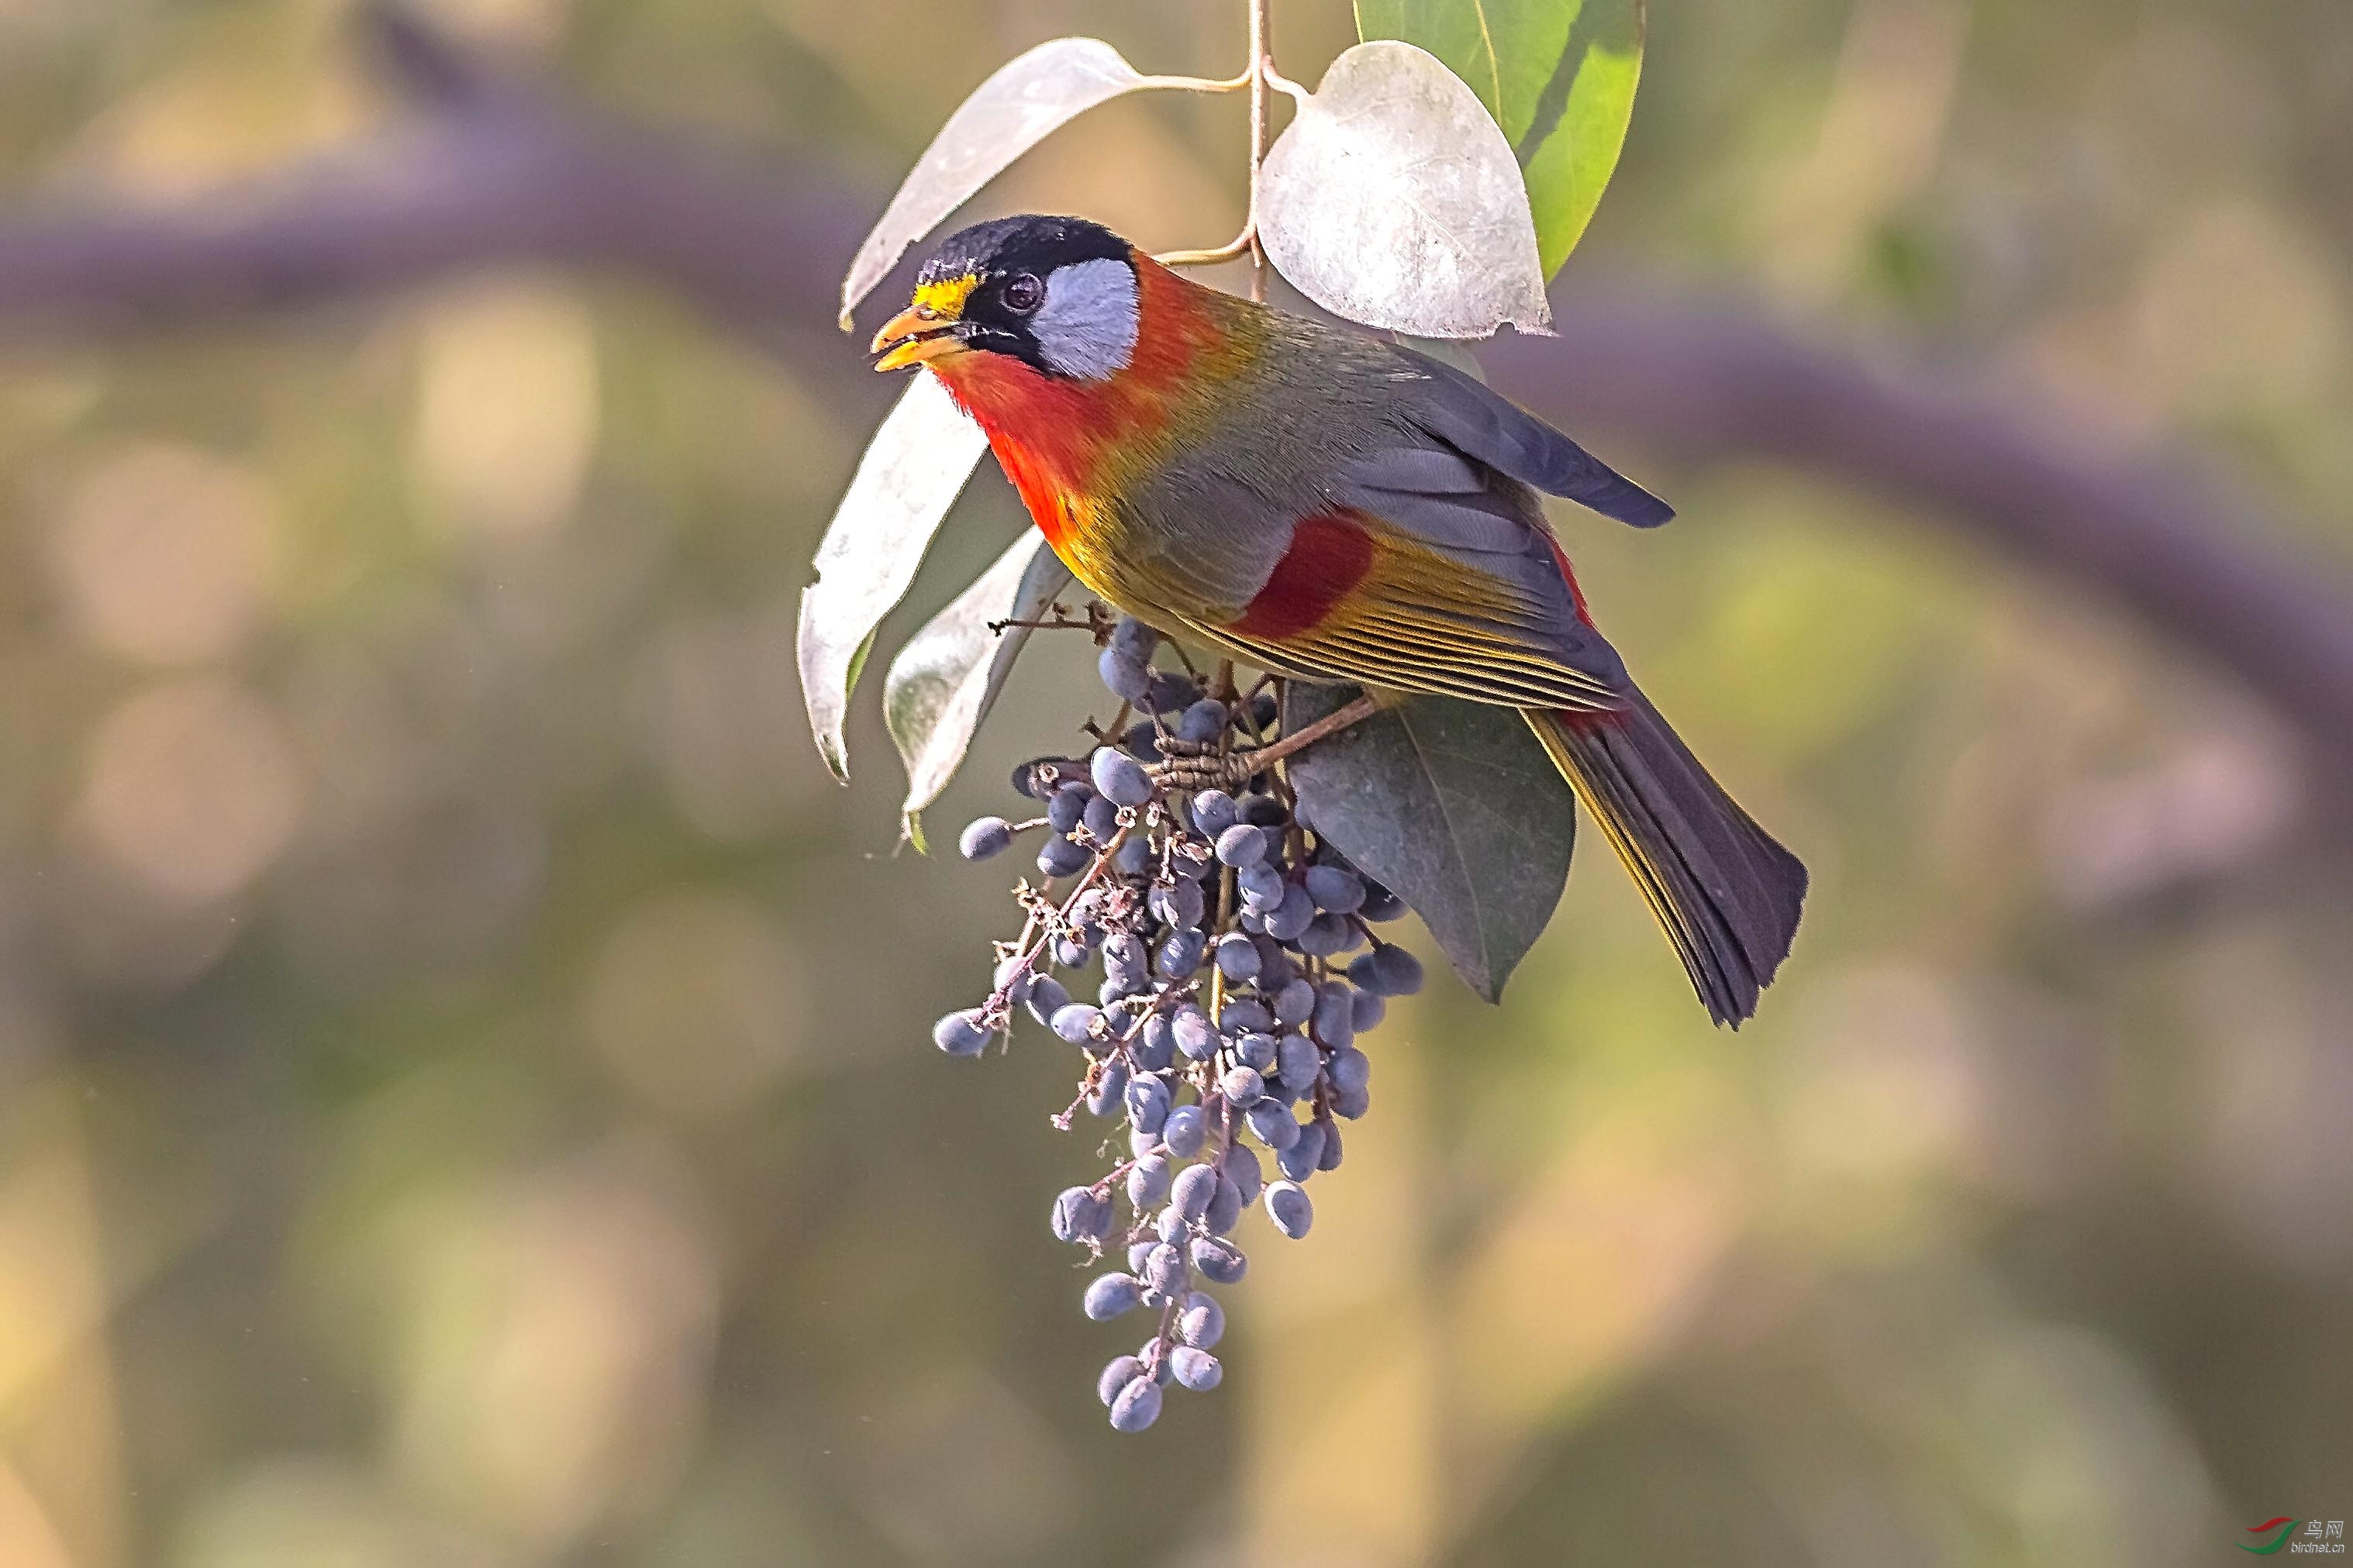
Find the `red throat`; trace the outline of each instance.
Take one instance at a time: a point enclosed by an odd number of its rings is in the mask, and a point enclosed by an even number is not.
[[[1242,352],[1218,309],[1222,298],[1140,255],[1136,258],[1141,328],[1129,366],[1103,382],[1051,377],[1012,355],[975,352],[934,362],[932,366],[959,405],[976,420],[1039,527],[1058,549],[1103,479],[1106,464],[1156,445],[1185,416],[1185,403]]]

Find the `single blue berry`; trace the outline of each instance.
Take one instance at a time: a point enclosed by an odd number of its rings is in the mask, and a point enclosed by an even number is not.
[[[1137,1376],[1117,1394],[1110,1408],[1110,1422],[1115,1430],[1131,1433],[1143,1431],[1152,1426],[1160,1413],[1163,1397],[1159,1384],[1150,1376]]]
[[[1142,1289],[1137,1279],[1124,1273],[1106,1273],[1091,1282],[1084,1293],[1082,1307],[1087,1317],[1095,1321],[1109,1321],[1140,1305]]]
[[[1313,1225],[1313,1205],[1305,1190],[1295,1182],[1286,1180],[1271,1184],[1264,1192],[1264,1206],[1275,1227],[1287,1237],[1296,1240],[1304,1237]]]
[[[1166,1295],[1174,1295],[1184,1291],[1187,1278],[1187,1267],[1183,1251],[1174,1244],[1163,1243],[1153,1249],[1145,1263],[1145,1279],[1155,1289]]]
[[[944,1016],[934,1024],[932,1033],[933,1041],[941,1050],[952,1056],[962,1057],[976,1056],[986,1047],[991,1033],[981,1022],[982,1016],[979,1009],[965,1009]]]
[[[975,861],[989,858],[1004,851],[1013,842],[1012,826],[1000,816],[984,816],[967,824],[959,837],[959,850],[965,858]]]
[[[1249,982],[1258,974],[1262,962],[1257,948],[1250,938],[1241,932],[1229,932],[1219,939],[1216,949],[1216,964],[1228,981],[1239,984]]]
[[[1056,1010],[1050,1017],[1050,1027],[1060,1039],[1074,1045],[1085,1045],[1093,1039],[1103,1016],[1102,1010],[1096,1005],[1073,1001]]]
[[[1225,704],[1213,699],[1204,698],[1186,707],[1175,729],[1179,739],[1198,744],[1206,744],[1216,741],[1227,728],[1229,717]]]
[[[1240,1282],[1247,1269],[1246,1256],[1229,1242],[1219,1237],[1201,1237],[1194,1238],[1190,1249],[1193,1266],[1206,1278],[1216,1283],[1230,1285]]]
[[[1237,873],[1236,886],[1247,908],[1262,914],[1281,904],[1285,896],[1287,886],[1278,869],[1271,864],[1260,863]]]
[[[1177,1158],[1189,1158],[1199,1151],[1207,1134],[1207,1117],[1198,1105],[1187,1105],[1172,1109],[1162,1127],[1162,1139],[1170,1154]]]
[[[1306,870],[1303,883],[1321,910],[1338,914],[1353,913],[1361,908],[1365,901],[1366,890],[1363,880],[1352,871],[1332,865],[1314,865]]]
[[[1155,669],[1145,702],[1156,713],[1168,713],[1182,710],[1200,697],[1199,685],[1188,677],[1176,672]]]
[[[1425,976],[1423,967],[1414,954],[1400,946],[1387,943],[1375,947],[1370,955],[1380,983],[1377,989],[1388,997],[1416,994],[1423,986]]]
[[[1145,1364],[1134,1355],[1124,1355],[1112,1360],[1099,1375],[1098,1393],[1101,1401],[1107,1408],[1113,1405],[1125,1387],[1145,1374]]]
[[[1319,1117],[1315,1124],[1323,1132],[1323,1146],[1317,1161],[1317,1170],[1327,1172],[1338,1168],[1342,1163],[1343,1152],[1342,1137],[1336,1123],[1328,1117]]]
[[[1228,1002],[1219,1015],[1218,1021],[1219,1032],[1229,1037],[1254,1031],[1263,1031],[1271,1026],[1273,1017],[1264,1004],[1255,999],[1245,997]]]
[[[1219,1161],[1220,1173],[1236,1185],[1244,1206],[1256,1200],[1262,1184],[1262,1172],[1257,1154],[1240,1142],[1234,1142],[1225,1152]]]
[[[1325,1072],[1334,1088],[1343,1092],[1364,1089],[1367,1085],[1371,1063],[1364,1052],[1351,1047],[1335,1050],[1326,1060]]]
[[[1108,1231],[1111,1215],[1110,1203],[1084,1186],[1074,1186],[1065,1190],[1057,1196],[1052,1217],[1052,1231],[1058,1239],[1070,1243],[1100,1240]]]
[[[1336,1049],[1350,1047],[1355,1034],[1354,1014],[1356,991],[1345,982],[1329,981],[1317,990],[1313,1011],[1313,1026],[1315,1037],[1325,1047]]]
[[[1265,860],[1269,847],[1268,836],[1263,829],[1246,823],[1237,823],[1219,833],[1215,840],[1217,858],[1224,865],[1241,870],[1260,864]]]
[[[1221,1380],[1222,1369],[1218,1358],[1205,1351],[1187,1345],[1180,1345],[1172,1351],[1168,1358],[1176,1381],[1194,1392],[1207,1392],[1217,1387]]]
[[[1205,911],[1205,897],[1199,883],[1187,879],[1153,887],[1146,901],[1151,912],[1168,925],[1176,928],[1191,928],[1199,925]]]
[[[1140,702],[1145,699],[1150,687],[1150,671],[1142,660],[1114,645],[1103,649],[1098,658],[1098,674],[1103,684],[1113,694],[1128,702]]]
[[[1211,789],[1197,795],[1191,802],[1190,814],[1195,829],[1212,841],[1236,820],[1237,806],[1232,795],[1222,790]]]
[[[1166,1200],[1171,1186],[1172,1168],[1168,1160],[1156,1154],[1138,1159],[1129,1171],[1126,1186],[1131,1204],[1139,1213],[1156,1206]]]
[[[1277,1067],[1279,1075],[1286,1085],[1303,1092],[1313,1085],[1320,1067],[1320,1054],[1314,1040],[1302,1035],[1284,1035],[1278,1046]]]
[[[1345,950],[1355,929],[1347,917],[1328,913],[1315,914],[1307,926],[1296,938],[1293,944],[1303,955],[1319,958],[1329,957]]]
[[[1124,1061],[1115,1059],[1106,1063],[1097,1077],[1095,1086],[1087,1097],[1086,1105],[1092,1114],[1100,1117],[1111,1115],[1121,1110],[1124,1103],[1124,1092],[1130,1079],[1130,1071]]]
[[[1049,836],[1041,844],[1036,863],[1040,874],[1048,878],[1058,878],[1075,874],[1091,863],[1092,857],[1091,852],[1066,837]]]
[[[1068,991],[1059,980],[1050,975],[1039,974],[1031,979],[1024,1004],[1028,1011],[1040,1023],[1050,1026],[1052,1016],[1071,1001]]]
[[[1256,1068],[1238,1065],[1228,1071],[1220,1080],[1220,1089],[1229,1104],[1244,1109],[1257,1100],[1264,1094],[1263,1078]]]
[[[1324,1147],[1324,1121],[1314,1121],[1299,1126],[1296,1141],[1277,1155],[1277,1166],[1285,1178],[1297,1182],[1304,1182],[1318,1169]]]
[[[1303,1024],[1314,1013],[1317,1003],[1317,991],[1313,982],[1303,975],[1293,978],[1273,994],[1272,1011],[1275,1021],[1287,1027]]]
[[[1205,1293],[1196,1290],[1187,1298],[1179,1311],[1176,1325],[1178,1336],[1185,1344],[1203,1350],[1212,1349],[1221,1339],[1225,1329],[1225,1316],[1219,1303]]]
[[[1172,1028],[1176,1047],[1188,1060],[1208,1061],[1216,1054],[1219,1044],[1217,1032],[1199,1006],[1186,1003],[1177,1009],[1172,1021]]]
[[[1212,1234],[1222,1235],[1231,1231],[1249,1203],[1234,1181],[1220,1175],[1217,1181],[1212,1197],[1201,1219],[1201,1225]]]
[[[1261,1143],[1278,1155],[1296,1143],[1299,1137],[1298,1126],[1289,1109],[1275,1100],[1262,1100],[1250,1108],[1246,1118],[1252,1132]]]
[[[1078,826],[1082,820],[1087,805],[1093,797],[1093,791],[1084,784],[1074,781],[1060,787],[1049,799],[1047,816],[1050,826],[1058,833],[1068,834]]]
[[[1156,955],[1156,970],[1162,979],[1174,982],[1187,979],[1199,969],[1208,936],[1198,927],[1181,928],[1161,943]]]
[[[1096,749],[1090,761],[1090,776],[1100,794],[1119,807],[1143,806],[1151,798],[1152,785],[1142,765],[1134,758],[1118,750],[1108,746]]]
[[[1169,1093],[1166,1084],[1156,1076],[1134,1078],[1125,1088],[1126,1109],[1131,1123],[1139,1130],[1156,1132],[1163,1130],[1169,1110]]]
[[[1274,1036],[1254,1031],[1242,1035],[1233,1042],[1232,1049],[1240,1065],[1257,1069],[1262,1076],[1272,1069],[1277,1058],[1278,1047]]]
[[[1176,1176],[1171,1190],[1169,1208],[1187,1221],[1199,1220],[1209,1207],[1221,1178],[1215,1167],[1206,1164],[1189,1165]]]
[[[1356,990],[1352,996],[1352,1022],[1354,1032],[1364,1033],[1377,1027],[1385,1017],[1386,1002],[1379,994],[1366,990]]]
[[[1123,616],[1116,623],[1113,631],[1110,645],[1141,664],[1148,662],[1160,642],[1160,633],[1134,617]]]
[[[1282,942],[1295,943],[1317,917],[1313,902],[1303,887],[1296,884],[1287,884],[1279,905],[1268,912],[1265,921],[1267,933]]]

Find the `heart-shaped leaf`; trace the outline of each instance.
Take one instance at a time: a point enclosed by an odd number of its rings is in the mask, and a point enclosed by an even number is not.
[[[1356,0],[1359,37],[1404,40],[1435,54],[1468,83],[1501,126],[1523,168],[1545,276],[1556,273],[1585,229],[1619,160],[1640,75],[1645,32],[1644,0]]]
[[[797,633],[797,657],[806,705],[818,748],[837,780],[847,781],[845,724],[848,704],[877,626],[907,591],[933,536],[987,447],[986,437],[933,374],[919,373],[874,435],[815,554],[816,580],[803,592]]]
[[[1259,232],[1271,260],[1302,292],[1335,313],[1383,329],[1435,338],[1483,338],[1506,322],[1529,331],[1549,331],[1550,321],[1527,195],[1511,145],[1478,95],[1440,60],[1411,44],[1384,40],[1357,45],[1336,58],[1264,161],[1259,193]]]
[[[1038,620],[1071,580],[1070,572],[1037,532],[1026,530],[987,571],[909,640],[892,661],[885,677],[884,710],[887,724],[906,766],[910,783],[903,808],[903,831],[920,850],[924,847],[919,814],[936,799],[948,784],[1030,633],[1025,625],[993,629],[995,622]]]
[[[1391,889],[1419,913],[1464,982],[1491,1003],[1548,921],[1565,886],[1574,837],[1574,796],[1520,714],[1511,708],[1422,696],[1377,714],[1309,747],[1290,760],[1287,772],[1310,825],[1359,868]],[[1293,682],[1286,690],[1282,722],[1289,732],[1329,713],[1356,695],[1354,689]]]
[[[908,247],[1054,130],[1092,107],[1137,89],[1177,84],[1138,74],[1112,46],[1092,37],[1063,37],[1038,46],[1006,64],[978,87],[943,125],[860,248],[843,284],[840,326],[849,331],[854,308],[887,274]]]

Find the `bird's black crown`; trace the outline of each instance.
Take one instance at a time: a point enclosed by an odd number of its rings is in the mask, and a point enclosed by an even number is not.
[[[1092,258],[1128,259],[1131,248],[1127,242],[1103,226],[1078,217],[1025,215],[972,226],[945,237],[924,262],[918,274],[919,286],[969,276],[985,279],[1024,272],[1045,278],[1060,267]]]

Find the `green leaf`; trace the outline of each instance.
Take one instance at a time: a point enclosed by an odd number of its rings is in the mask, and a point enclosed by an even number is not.
[[[1644,0],[1356,0],[1359,37],[1405,39],[1434,54],[1471,85],[1510,140],[1523,170],[1538,237],[1541,265],[1547,278],[1558,269],[1585,229],[1619,161],[1639,79],[1644,37]]]
[[[919,814],[937,798],[953,776],[1030,632],[1027,626],[991,627],[997,621],[1037,619],[1071,581],[1069,571],[1036,531],[1026,530],[997,561],[902,647],[885,675],[884,712],[887,724],[911,780],[902,810],[905,834],[920,851],[924,846]]]
[[[1565,884],[1574,840],[1574,796],[1523,719],[1514,709],[1423,696],[1391,708],[1312,745],[1290,761],[1287,772],[1312,826],[1363,870],[1391,889],[1417,911],[1464,982],[1491,1003],[1548,921]],[[1287,688],[1282,724],[1288,732],[1324,716],[1356,696],[1355,689],[1293,683]]]

